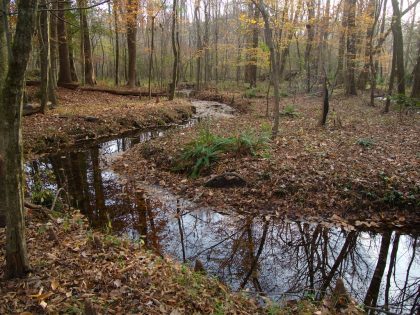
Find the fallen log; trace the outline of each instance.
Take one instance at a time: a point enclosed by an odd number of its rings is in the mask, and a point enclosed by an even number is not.
[[[79,84],[74,82],[72,83],[57,83],[57,86],[68,89],[75,90],[79,87]],[[25,86],[40,86],[41,84],[39,80],[26,80],[25,84],[27,85]]]
[[[77,83],[57,83],[57,86],[60,87],[72,90],[75,90],[79,88],[79,84]]]
[[[134,96],[145,97],[149,96],[149,92],[147,91],[134,90],[124,89],[117,89],[100,87],[96,87],[84,86],[85,87],[80,87],[80,90],[85,91],[91,91],[107,93],[116,95],[129,96]],[[168,94],[165,92],[151,92],[151,96],[154,97],[158,97],[165,96]]]

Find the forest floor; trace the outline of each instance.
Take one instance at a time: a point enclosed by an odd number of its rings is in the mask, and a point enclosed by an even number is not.
[[[191,105],[188,101],[180,99],[171,102],[164,100],[160,100],[127,96],[122,96],[93,91],[71,90],[58,87],[58,107],[47,111],[47,115],[37,114],[23,117],[23,135],[26,158],[30,159],[39,154],[50,152],[79,144],[87,140],[92,141],[107,137],[113,136],[138,129],[146,129],[167,126],[181,122],[189,118],[192,113]],[[28,97],[30,101],[36,99],[36,89],[28,86]]]
[[[199,124],[187,129],[171,131],[166,137],[138,145],[126,152],[113,166],[117,172],[134,180],[155,184],[168,188],[180,196],[193,200],[199,205],[223,211],[233,211],[241,213],[257,213],[315,222],[329,220],[352,229],[356,226],[360,228],[386,228],[390,227],[416,229],[420,226],[420,143],[418,137],[420,133],[420,121],[418,113],[402,114],[395,110],[388,114],[381,114],[382,104],[369,108],[366,98],[362,96],[348,98],[339,95],[332,97],[328,125],[324,128],[319,126],[322,102],[320,97],[304,95],[281,99],[282,108],[286,107],[280,120],[279,137],[262,150],[249,154],[240,151],[224,153],[216,152],[215,156],[207,155],[216,161],[204,169],[198,178],[192,178],[185,172],[174,171],[183,163],[180,158],[187,148],[193,148],[199,138],[203,141],[203,132],[213,136],[242,138],[241,134],[261,135],[270,125],[270,120],[265,117],[265,99],[259,98],[239,101],[239,97],[206,94],[199,97],[224,101],[232,100],[235,108],[240,110],[233,118],[221,119]],[[246,181],[246,186],[222,189],[205,187],[205,183],[214,176],[233,171]]]
[[[32,270],[25,279],[2,280],[4,267],[0,268],[0,314],[169,314],[173,315],[188,314],[264,314],[268,312],[244,294],[233,293],[216,279],[208,277],[199,272],[195,272],[185,266],[152,253],[143,248],[141,244],[90,230],[86,219],[77,211],[65,215],[40,209],[28,210],[27,219],[27,246]],[[0,228],[0,266],[4,266],[5,229]],[[301,303],[300,307],[306,307],[311,314],[315,305]]]

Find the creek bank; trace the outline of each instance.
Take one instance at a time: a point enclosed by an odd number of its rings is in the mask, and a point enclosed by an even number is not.
[[[0,280],[0,314],[56,314],[60,313],[87,314],[87,308],[93,308],[97,313],[128,314],[206,314],[218,312],[225,314],[266,314],[267,312],[254,301],[243,294],[235,294],[218,281],[195,272],[169,259],[160,257],[145,250],[140,243],[134,243],[122,238],[91,231],[85,218],[77,211],[63,215],[53,212],[34,210],[29,210],[27,214],[27,245],[32,270],[25,279]],[[0,227],[0,248],[4,248],[5,230]],[[0,255],[0,265],[4,267],[4,255]],[[0,268],[0,278],[3,278],[3,268]]]
[[[398,247],[394,252],[396,263],[390,271],[398,288],[415,288],[411,283],[420,277],[418,263],[409,263],[415,257],[417,234],[409,235],[400,230],[395,231],[388,229],[380,233],[375,228],[375,222],[363,222],[369,225],[346,226],[341,218],[333,215],[329,221],[310,216],[302,217],[300,222],[279,219],[276,214],[239,209],[213,208],[200,206],[200,199],[186,199],[172,193],[175,189],[166,182],[156,181],[160,186],[148,185],[140,181],[128,164],[122,165],[126,171],[121,177],[108,167],[122,157],[121,153],[142,143],[153,144],[155,138],[162,146],[148,152],[148,156],[156,156],[163,152],[164,147],[172,144],[172,137],[188,136],[197,130],[193,125],[187,125],[184,129],[149,132],[115,139],[89,147],[79,148],[75,151],[61,152],[27,163],[25,170],[29,196],[33,198],[48,190],[52,198],[60,187],[69,194],[71,204],[81,210],[95,230],[107,230],[135,241],[144,243],[145,247],[161,255],[168,256],[192,266],[199,260],[208,274],[216,276],[234,290],[238,290],[244,282],[249,293],[258,295],[262,292],[280,304],[291,299],[300,300],[309,294],[324,292],[324,287],[330,287],[337,276],[342,277],[351,295],[362,303],[370,282],[376,281],[373,275],[377,266],[383,266],[384,261],[378,255],[381,239],[394,239],[391,243]],[[228,121],[237,122],[238,116],[220,120],[218,129],[223,129]],[[175,184],[181,189],[187,189],[189,182],[185,177]],[[401,291],[391,288],[390,300],[397,301]],[[411,301],[404,299],[395,307],[409,309]],[[382,301],[386,290],[377,290],[378,301]],[[318,259],[307,257],[308,252],[321,257]],[[356,254],[363,262],[352,261]],[[260,257],[256,266],[253,262],[256,256]],[[289,304],[299,308],[299,301]],[[311,279],[317,279],[308,290]],[[209,194],[216,192],[220,188],[209,190]],[[150,163],[147,170],[157,167]],[[243,178],[252,184],[252,178]],[[261,247],[261,255],[255,253]],[[157,178],[148,178],[153,182]],[[169,162],[172,157],[166,156]]]
[[[404,227],[417,232],[420,224],[420,167],[418,139],[415,135],[420,133],[420,121],[408,118],[402,121],[397,112],[384,117],[379,115],[375,109],[366,109],[363,102],[352,98],[348,99],[338,98],[331,101],[335,114],[329,119],[329,127],[325,129],[318,127],[320,112],[319,98],[303,96],[293,100],[297,115],[282,117],[280,137],[272,144],[269,155],[240,156],[224,155],[199,179],[191,179],[185,174],[174,172],[175,163],[183,147],[198,137],[204,126],[195,126],[184,132],[170,132],[167,137],[137,146],[125,153],[121,159],[114,164],[113,168],[122,175],[130,174],[130,179],[160,185],[187,199],[194,200],[201,206],[244,213],[260,213],[298,219],[304,217],[327,219],[338,218],[346,224],[386,229]],[[250,110],[232,119],[220,119],[206,123],[206,128],[216,135],[225,136],[234,136],[247,129],[259,130],[270,122],[260,115],[261,107],[266,105],[255,99]],[[216,176],[227,172],[234,172],[247,179],[248,186],[229,189],[212,189],[203,186],[211,176]],[[341,125],[334,125],[339,118]]]
[[[74,146],[86,141],[95,141],[138,130],[157,128],[179,124],[187,120],[192,116],[193,112],[190,102],[183,100],[168,101],[144,100],[134,97],[114,95],[96,91],[70,90],[59,87],[58,92],[59,107],[49,110],[45,115],[37,114],[23,117],[23,134],[25,155],[27,160],[44,153],[53,152]],[[35,89],[29,95],[29,101],[34,101]]]

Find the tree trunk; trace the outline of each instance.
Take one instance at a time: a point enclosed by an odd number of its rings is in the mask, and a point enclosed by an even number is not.
[[[171,85],[170,86],[169,96],[169,100],[173,100],[174,99],[177,80],[178,73],[178,57],[179,59],[178,51],[176,43],[177,23],[177,17],[178,13],[177,6],[177,0],[173,0],[172,32],[172,46],[174,58],[173,64],[172,81]]]
[[[196,37],[197,57],[197,61],[196,68],[197,66],[196,73],[196,89],[198,92],[201,88],[201,61],[202,47],[200,29],[200,19],[199,15],[200,9],[200,0],[196,0],[194,12],[194,17],[196,25]]]
[[[272,130],[272,137],[274,140],[277,136],[279,127],[280,105],[279,77],[278,61],[277,60],[272,35],[272,30],[270,26],[269,16],[264,3],[263,0],[259,0],[259,3],[257,3],[253,0],[253,2],[259,10],[263,18],[264,22],[264,30],[266,42],[270,52],[271,72],[271,78],[273,83],[275,103],[274,108],[274,120]]]
[[[0,104],[0,159],[4,160],[4,165],[0,167],[3,174],[0,174],[1,199],[5,210],[7,226],[6,231],[6,267],[5,274],[6,278],[20,277],[25,275],[30,269],[27,255],[25,235],[25,224],[23,198],[23,156],[21,127],[22,113],[22,99],[25,73],[30,53],[35,25],[37,4],[37,0],[19,0],[17,9],[19,13],[17,18],[16,27],[6,80],[1,94],[2,100]]]
[[[375,13],[376,13],[376,6],[375,4],[376,0],[369,0],[367,8],[367,15],[369,23],[368,22],[366,33],[366,43],[364,61],[364,65],[359,75],[358,82],[358,88],[361,90],[365,90],[368,79],[369,74],[370,62],[370,57],[372,54],[372,39],[374,31],[376,24],[377,17]]]
[[[40,49],[40,81],[41,107],[41,111],[44,115],[47,109],[48,95],[48,91],[49,81],[48,83],[49,75],[49,24],[48,26],[49,21],[48,17],[47,4],[46,0],[40,0],[40,4],[39,6],[40,10],[39,17],[39,36],[38,34]]]
[[[58,83],[61,84],[72,83],[70,60],[69,47],[67,33],[67,29],[64,11],[64,2],[57,0],[57,7],[59,11],[57,13],[57,24],[59,60],[59,72]]]
[[[136,50],[137,20],[138,4],[138,0],[127,0],[127,37],[128,59],[128,85],[130,88],[134,88],[136,84]]]
[[[120,60],[119,37],[118,13],[118,11],[117,7],[118,3],[119,2],[115,1],[114,0],[113,5],[114,24],[115,30],[115,76],[114,81],[116,86],[120,85],[119,84],[119,68]]]
[[[315,4],[314,0],[308,0],[307,2],[308,14],[308,22],[306,26],[307,30],[307,40],[305,52],[305,57],[306,79],[306,92],[310,94],[311,86],[311,52],[314,39],[315,32],[313,23],[315,18]]]
[[[390,98],[392,94],[394,86],[394,83],[396,71],[395,72],[396,66],[396,58],[395,47],[393,47],[393,52],[391,66],[391,70],[388,88],[388,90],[386,102],[384,110],[384,113],[388,113],[389,111],[391,99]]]
[[[386,232],[382,237],[380,250],[378,260],[368,289],[364,301],[364,305],[375,307],[377,302],[380,287],[382,279],[386,266],[388,253],[390,245],[391,238],[392,232]]]
[[[395,62],[396,67],[397,87],[398,93],[405,95],[405,79],[404,60],[403,41],[403,37],[401,25],[401,17],[398,0],[392,0],[393,14],[391,27],[393,35],[393,45],[395,49],[396,59],[396,64]]]
[[[80,9],[80,23],[82,35],[82,40],[83,54],[84,60],[81,62],[84,62],[84,67],[83,65],[84,73],[81,75],[84,75],[84,83],[88,85],[95,85],[96,83],[93,66],[92,59],[92,52],[90,40],[89,30],[89,26],[87,20],[86,13],[86,9]],[[86,0],[79,0],[78,2],[80,7],[86,7],[87,3]]]
[[[347,64],[346,73],[346,95],[357,95],[355,77],[355,69],[356,65],[355,61],[356,57],[356,27],[355,23],[356,5],[356,0],[345,0],[345,4],[347,12],[347,47],[346,60]]]
[[[7,47],[6,30],[7,20],[7,16],[2,13],[4,11],[0,11],[0,65],[0,90],[5,78],[7,70],[8,54]],[[5,2],[7,0],[0,0],[0,9],[3,10]]]
[[[251,24],[251,33],[248,37],[248,41],[247,46],[248,50],[247,55],[247,63],[245,67],[245,81],[250,84],[250,88],[255,88],[257,81],[257,58],[256,56],[258,45],[259,28],[258,24],[259,14],[259,10],[254,6],[256,5],[249,4],[249,15],[250,19],[254,20],[256,22]]]
[[[414,77],[411,95],[411,97],[416,98],[420,98],[420,37],[417,43],[418,48],[417,59],[416,64],[413,71],[413,79]]]
[[[50,18],[50,35],[49,39],[50,47],[50,69],[51,73],[50,78],[50,82],[54,89],[54,93],[57,86],[57,72],[58,74],[57,68],[58,70],[57,63],[58,60],[57,55],[57,46],[58,42],[57,35],[57,17],[55,12],[50,12],[49,16]],[[57,9],[57,2],[52,2],[51,6],[53,9]],[[51,94],[50,97],[51,99]]]
[[[155,20],[156,16],[152,15],[154,16],[151,16],[151,45],[149,55],[149,59],[148,78],[148,85],[149,99],[151,99],[151,81],[153,64],[154,44],[154,36]]]

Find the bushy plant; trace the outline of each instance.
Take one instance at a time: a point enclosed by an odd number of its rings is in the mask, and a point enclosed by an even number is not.
[[[41,178],[37,175],[35,175],[34,178],[33,186],[31,190],[31,199],[32,203],[45,206],[46,207],[51,207],[55,196],[54,197],[54,192],[51,190],[46,188],[43,184]]]
[[[260,149],[266,149],[269,139],[269,133],[264,131],[259,134],[252,130],[248,130],[232,137],[222,137],[210,132],[208,128],[204,128],[200,132],[197,138],[193,141],[187,144],[179,156],[175,161],[174,171],[187,171],[191,177],[195,178],[201,175],[203,171],[207,170],[225,153],[233,153],[237,155],[255,155]]]
[[[359,138],[356,143],[361,146],[365,148],[369,148],[373,146],[374,144],[374,143],[373,139],[367,138]]]
[[[297,117],[299,116],[299,112],[297,110],[294,105],[290,104],[288,106],[287,104],[281,113],[282,116]]]
[[[244,97],[247,98],[256,98],[257,96],[257,90],[254,88],[250,88],[246,90],[243,94]]]

